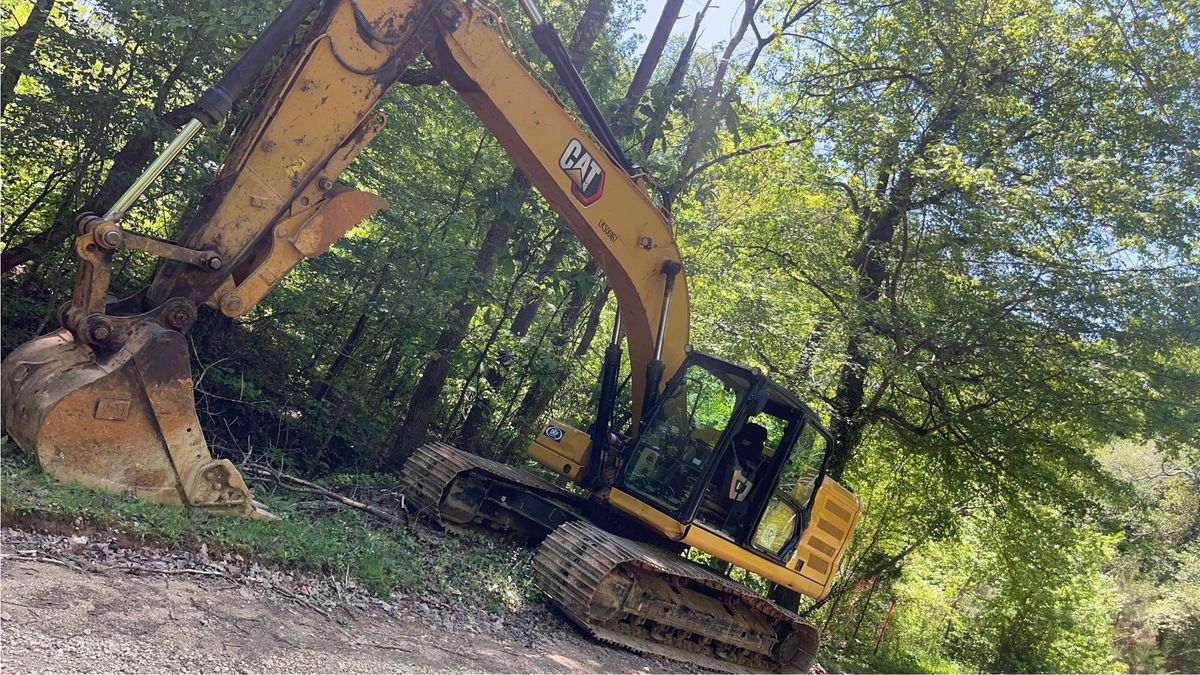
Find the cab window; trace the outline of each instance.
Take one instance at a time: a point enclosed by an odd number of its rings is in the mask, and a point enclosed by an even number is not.
[[[777,489],[788,494],[801,506],[807,506],[811,498],[813,489],[826,448],[826,440],[815,425],[806,423],[797,440],[787,465],[781,475]]]
[[[625,485],[672,510],[678,509],[686,503],[704,472],[739,400],[739,392],[714,374],[697,365],[692,365],[678,382],[648,424],[630,457],[624,477]]]

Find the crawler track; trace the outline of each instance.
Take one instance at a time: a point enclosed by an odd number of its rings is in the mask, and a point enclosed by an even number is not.
[[[404,465],[399,481],[410,511],[425,515],[449,526],[486,525],[503,528],[517,527],[540,539],[561,523],[579,518],[587,508],[586,499],[558,487],[522,470],[471,454],[442,443],[429,443],[419,448]],[[537,504],[524,503],[520,503],[524,495],[535,496]]]
[[[559,526],[542,544],[534,559],[535,583],[555,601],[571,619],[599,639],[642,652],[651,652],[721,670],[736,666],[751,671],[808,671],[818,648],[817,629],[745,587],[702,566],[653,547],[613,535],[583,520]]]
[[[816,628],[738,583],[671,552],[613,534],[583,518],[588,506],[584,499],[515,468],[478,457],[437,442],[418,448],[401,473],[401,486],[413,508],[452,527],[476,524],[525,529],[543,540],[534,557],[535,583],[575,622],[599,640],[640,652],[653,653],[715,669],[754,672],[807,672],[819,647]]]

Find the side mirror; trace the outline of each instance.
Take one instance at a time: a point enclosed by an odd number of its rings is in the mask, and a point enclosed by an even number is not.
[[[763,413],[770,397],[769,391],[759,391],[749,403],[749,417],[753,417]]]

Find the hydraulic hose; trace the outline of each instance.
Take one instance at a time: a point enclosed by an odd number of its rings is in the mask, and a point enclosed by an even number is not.
[[[195,104],[194,117],[207,127],[215,125],[231,112],[233,104],[246,90],[269,61],[292,36],[303,21],[309,16],[320,0],[292,0],[224,75],[219,82],[208,89]]]
[[[583,119],[609,154],[627,174],[632,176],[635,172],[634,166],[624,153],[614,133],[599,109],[570,58],[555,27],[544,19],[532,0],[521,0],[522,7],[532,23],[531,34],[539,49],[547,56],[564,87],[578,108]]]

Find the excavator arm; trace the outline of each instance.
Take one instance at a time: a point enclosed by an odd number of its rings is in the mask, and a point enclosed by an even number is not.
[[[167,262],[150,287],[146,300],[155,305],[176,297],[205,300],[231,317],[245,313],[298,261],[327,249],[335,239],[384,204],[378,199],[336,186],[336,177],[385,124],[382,113],[372,112],[383,94],[421,50],[474,111],[598,263],[619,300],[632,368],[633,411],[640,412],[648,363],[654,360],[658,342],[666,379],[683,360],[690,322],[686,282],[680,274],[668,305],[663,336],[659,337],[666,272],[674,275],[682,265],[669,220],[625,167],[624,158],[611,155],[520,62],[503,38],[504,19],[481,4],[462,4],[452,0],[421,2],[355,0],[329,3],[273,78],[250,124],[241,132],[221,174],[205,195],[203,208],[186,229],[180,243],[195,250],[212,250],[232,263],[231,269],[216,274],[175,261]]]
[[[213,462],[195,414],[184,332],[193,324],[198,306],[205,303],[231,317],[249,312],[299,261],[321,254],[354,225],[387,205],[380,197],[339,184],[337,178],[387,122],[376,108],[384,93],[422,53],[460,94],[596,260],[617,297],[631,364],[634,429],[646,395],[653,396],[684,360],[690,320],[686,279],[668,218],[650,198],[604,127],[600,144],[514,54],[505,40],[505,20],[485,4],[452,0],[331,0],[312,13],[312,0],[294,0],[225,77],[196,104],[196,117],[136,184],[104,217],[83,216],[76,248],[82,261],[71,302],[60,312],[64,329],[17,348],[3,364],[4,421],[11,436],[53,472],[101,489],[130,490],[154,499],[256,514],[250,494],[231,463]],[[289,48],[177,243],[141,236],[116,224],[130,205],[200,129],[218,122],[268,59],[307,21],[302,37]],[[148,289],[116,302],[107,295],[113,254],[124,248],[145,251],[165,259]],[[530,5],[542,42],[557,40]]]
[[[633,425],[636,429],[647,387],[647,367],[658,359],[664,366],[663,382],[682,364],[689,336],[690,314],[688,291],[680,254],[669,221],[638,182],[581,127],[542,84],[533,79],[492,28],[475,17],[436,39],[428,57],[500,142],[599,265],[616,296],[625,332],[631,367]],[[668,276],[673,278],[673,290],[667,295]],[[656,392],[660,382],[650,382]]]

